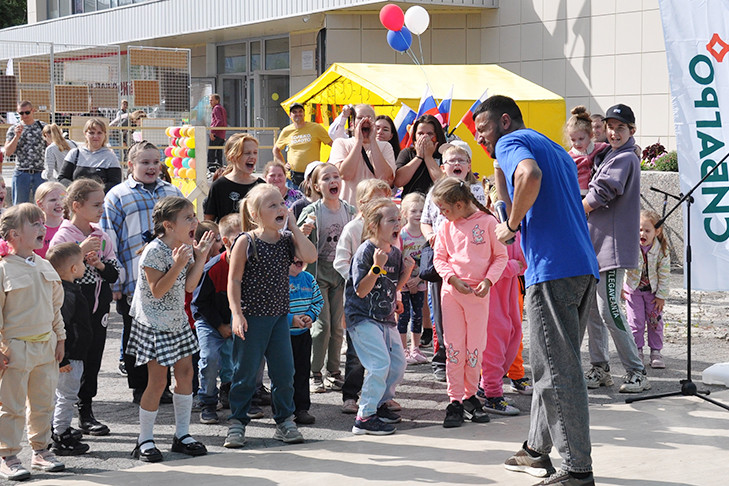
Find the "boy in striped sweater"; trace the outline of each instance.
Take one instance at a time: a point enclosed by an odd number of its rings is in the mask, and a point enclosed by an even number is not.
[[[309,330],[312,324],[318,317],[322,309],[324,301],[315,278],[309,273],[304,270],[305,264],[296,256],[289,270],[290,296],[290,310],[288,316],[295,369],[294,386],[295,422],[299,424],[313,424],[316,418],[309,413],[310,403],[309,377],[311,366],[311,360],[312,338]]]

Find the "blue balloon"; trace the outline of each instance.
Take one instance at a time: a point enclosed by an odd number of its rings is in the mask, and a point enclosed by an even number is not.
[[[388,30],[387,37],[387,41],[390,46],[395,50],[399,52],[403,52],[407,51],[410,47],[412,43],[412,35],[408,29],[404,25],[400,31],[396,31]]]

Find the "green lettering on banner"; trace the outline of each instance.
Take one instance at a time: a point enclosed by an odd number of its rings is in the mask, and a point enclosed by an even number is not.
[[[722,124],[721,123],[721,119],[720,112],[716,110],[714,120],[709,120],[697,121],[697,128],[721,128]]]
[[[716,92],[713,88],[707,87],[702,90],[701,100],[695,100],[694,104],[696,108],[719,108],[718,101]]]
[[[712,218],[708,217],[704,219],[704,229],[706,233],[709,238],[716,242],[723,242],[729,239],[729,218],[724,218],[724,225],[725,229],[722,234],[715,234],[711,228],[711,222]]]
[[[610,314],[617,328],[623,331],[627,331],[621,317],[618,299],[617,278],[617,270],[611,270],[606,272],[606,285],[608,306]]]
[[[714,195],[712,200],[702,212],[705,214],[710,213],[714,214],[717,213],[725,213],[729,212],[729,206],[720,204],[723,198],[729,191],[729,187],[706,187],[702,189],[702,194],[707,195]]]
[[[716,139],[710,135],[697,131],[697,136],[701,141],[702,149],[699,155],[702,159],[707,156],[720,149],[725,145],[723,142]]]
[[[726,168],[727,168],[726,163],[722,163],[722,167],[718,169],[710,176],[704,181],[709,182],[729,182],[729,173],[727,173]],[[701,178],[705,177],[708,172],[715,167],[716,163],[715,160],[707,159],[702,162],[701,169]]]
[[[700,84],[704,85],[708,85],[713,81],[714,77],[714,73],[713,66],[710,60],[707,56],[703,55],[695,55],[691,60],[689,64],[689,71],[691,76],[693,80]],[[699,63],[703,63],[708,67],[709,71],[708,76],[702,77],[696,72],[696,68]]]

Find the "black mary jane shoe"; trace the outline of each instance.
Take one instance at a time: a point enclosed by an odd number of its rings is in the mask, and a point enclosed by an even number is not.
[[[140,449],[141,445],[148,443],[154,444],[154,440],[148,439],[136,445],[134,449],[131,454],[132,457],[140,460],[144,462],[148,462],[152,463],[156,462],[160,462],[163,460],[163,456],[160,450],[155,447],[143,451]]]
[[[207,450],[205,445],[200,442],[196,440],[193,442],[186,444],[182,442],[187,438],[192,438],[188,433],[179,439],[175,436],[173,436],[173,440],[171,448],[171,451],[185,454],[191,456],[199,456],[207,454]]]

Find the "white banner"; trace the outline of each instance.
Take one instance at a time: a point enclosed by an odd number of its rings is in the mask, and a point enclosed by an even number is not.
[[[681,190],[685,194],[703,178],[729,151],[729,46],[729,0],[659,0],[666,46],[679,162]],[[693,194],[695,201],[691,209],[692,288],[703,290],[729,290],[729,182],[729,171],[725,161]],[[687,214],[684,207],[684,222]]]

